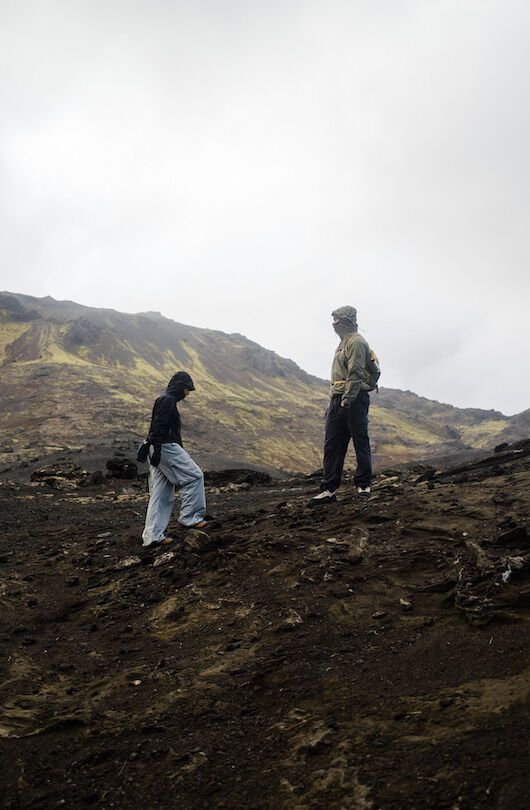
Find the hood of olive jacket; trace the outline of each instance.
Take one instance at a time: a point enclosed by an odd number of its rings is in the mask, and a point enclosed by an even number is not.
[[[342,338],[350,334],[356,333],[358,331],[357,320],[357,309],[351,306],[343,306],[333,311],[331,316],[338,318],[338,323],[334,323],[333,327],[337,334]]]

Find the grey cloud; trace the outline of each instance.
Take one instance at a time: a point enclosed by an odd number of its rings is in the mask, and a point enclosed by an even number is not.
[[[241,332],[326,377],[335,340],[329,328],[329,312],[342,302],[356,305],[367,335],[384,360],[385,383],[458,404],[517,411],[528,406],[530,391],[520,374],[520,354],[507,348],[529,342],[522,302],[528,291],[528,225],[529,57],[525,41],[530,15],[526,2],[481,0],[443,2],[272,2],[52,2],[5,3],[2,8],[0,102],[5,113],[0,142],[3,288],[131,311],[150,309],[203,326]],[[496,370],[502,366],[517,385],[503,385]]]

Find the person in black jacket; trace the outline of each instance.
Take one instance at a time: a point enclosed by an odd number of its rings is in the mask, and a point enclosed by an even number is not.
[[[192,380],[188,372],[178,371],[171,379],[164,394],[156,399],[154,404],[148,437],[149,445],[149,491],[150,495],[142,538],[144,547],[157,543],[169,543],[173,540],[165,534],[173,508],[175,493],[175,485],[179,485],[180,507],[179,522],[186,527],[202,528],[205,524],[206,504],[204,490],[204,477],[202,471],[183,448],[181,434],[181,423],[177,403],[189,395],[195,388]]]

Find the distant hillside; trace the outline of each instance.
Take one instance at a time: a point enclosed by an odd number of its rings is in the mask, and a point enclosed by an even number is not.
[[[280,357],[242,336],[182,325],[152,312],[132,315],[46,298],[41,299],[5,292],[0,294],[1,435],[0,444],[0,466],[41,457],[66,449],[108,446],[133,447],[146,433],[154,398],[163,390],[170,376],[178,369],[190,370],[198,390],[182,406],[185,444],[203,466],[211,468],[238,464],[286,472],[309,472],[321,465],[324,413],[328,396],[328,383],[304,372],[292,361]],[[371,434],[377,467],[457,452],[470,448],[486,448],[502,441],[512,441],[530,435],[530,411],[508,418],[495,411],[459,409],[396,390],[386,389],[372,396]]]

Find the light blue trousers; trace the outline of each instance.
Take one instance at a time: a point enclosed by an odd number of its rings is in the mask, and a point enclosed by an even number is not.
[[[163,443],[161,447],[161,458],[158,467],[149,466],[149,499],[144,530],[142,535],[143,547],[163,541],[173,508],[175,495],[175,485],[179,485],[180,506],[179,522],[185,526],[192,526],[204,519],[206,512],[203,472],[184,449],[178,443]],[[153,449],[151,445],[150,456]]]

